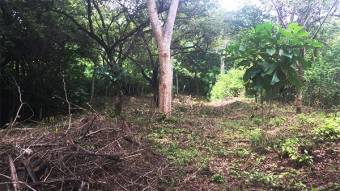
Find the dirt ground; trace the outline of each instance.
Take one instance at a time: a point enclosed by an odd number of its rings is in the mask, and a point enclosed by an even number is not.
[[[45,121],[18,125],[15,129],[0,130],[0,190],[146,190],[340,190],[340,164],[339,160],[340,146],[339,136],[332,140],[316,141],[315,128],[321,127],[328,121],[339,117],[339,113],[318,111],[306,107],[305,114],[295,115],[292,106],[277,104],[266,105],[262,109],[250,100],[235,98],[228,99],[222,102],[211,103],[188,96],[181,96],[174,99],[174,110],[171,117],[166,118],[159,114],[151,106],[151,98],[130,98],[124,108],[123,117],[114,117],[110,101],[100,102],[101,109],[74,114],[71,119],[71,124],[68,124],[68,116],[47,117]],[[282,150],[286,147],[298,156],[286,154]],[[290,146],[291,141],[295,147]]]

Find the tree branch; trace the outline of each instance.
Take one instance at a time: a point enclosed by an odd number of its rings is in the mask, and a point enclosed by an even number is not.
[[[164,33],[164,37],[166,41],[170,41],[172,37],[174,23],[176,18],[177,11],[179,3],[179,0],[172,0],[171,3],[167,19],[167,24],[166,22]]]
[[[321,23],[320,24],[316,31],[314,33],[312,37],[312,39],[315,39],[318,33],[327,19],[330,15],[334,7],[336,7],[337,3],[338,5],[338,0],[335,0],[333,4],[327,13],[325,17]]]
[[[156,1],[154,0],[147,0],[148,9],[148,13],[150,20],[151,26],[153,29],[154,35],[158,44],[160,44],[163,40],[163,31],[161,22],[158,16],[157,6],[156,5]]]

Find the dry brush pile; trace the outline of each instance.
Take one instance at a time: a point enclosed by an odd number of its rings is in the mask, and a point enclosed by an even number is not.
[[[0,190],[118,190],[161,190],[161,182],[165,180],[171,171],[163,157],[155,153],[150,149],[149,145],[141,136],[140,130],[132,125],[123,120],[113,120],[98,114],[93,114],[77,120],[73,122],[70,128],[52,128],[16,129],[4,130],[0,132]]]

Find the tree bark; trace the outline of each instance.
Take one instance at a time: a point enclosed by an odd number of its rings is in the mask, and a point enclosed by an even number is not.
[[[153,100],[156,107],[159,107],[159,88],[158,71],[159,70],[158,67],[158,62],[157,64],[156,62],[157,66],[153,68],[153,71],[151,81],[150,80],[151,84],[149,85],[151,85],[153,93]]]
[[[295,99],[296,109],[296,114],[298,114],[302,113],[302,91],[299,89],[298,88]]]
[[[174,24],[178,8],[179,0],[172,0],[170,6],[166,23],[164,27],[162,27],[162,24],[158,16],[158,12],[156,2],[155,0],[147,0],[148,13],[149,17],[154,36],[156,40],[158,46],[159,66],[159,108],[160,112],[168,116],[171,115],[172,99],[172,90],[173,74],[173,70],[171,62],[171,55],[170,48]]]
[[[221,59],[220,70],[220,74],[224,74],[225,72],[225,63],[224,58],[221,54],[221,58],[219,59]]]
[[[297,91],[295,96],[295,100],[296,112],[298,114],[302,113],[302,101],[303,97],[301,87],[297,87],[296,90]],[[297,77],[300,82],[303,83],[304,69],[302,63],[301,64],[298,60],[297,62]],[[305,50],[303,47],[300,51],[301,57],[304,57],[305,55]]]
[[[95,89],[96,73],[96,67],[97,67],[95,62],[94,61],[93,71],[91,83],[91,92],[90,99],[89,101],[91,105],[93,102],[93,101],[95,94]]]

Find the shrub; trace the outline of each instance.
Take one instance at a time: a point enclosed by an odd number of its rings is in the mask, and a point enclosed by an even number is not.
[[[221,100],[227,97],[235,97],[240,96],[241,92],[245,91],[244,90],[244,84],[243,79],[244,71],[239,69],[231,69],[225,74],[220,75],[216,83],[213,87],[210,94],[211,96],[211,100]]]
[[[314,130],[315,140],[321,142],[330,142],[338,140],[340,137],[340,119],[339,117],[337,118],[327,118],[322,126],[316,127]]]
[[[295,138],[288,138],[281,143],[281,152],[282,154],[287,156],[293,161],[299,164],[311,164],[313,163],[312,156],[309,155],[307,150],[303,149],[302,151],[299,150],[300,146],[300,142],[299,139]]]
[[[316,62],[312,64],[310,68],[305,71],[304,75],[305,81],[303,91],[304,100],[310,105],[315,105],[319,106],[328,107],[336,106],[340,104],[340,68],[339,64],[340,60],[340,41],[336,41],[336,42],[326,49],[326,47],[323,51]]]

